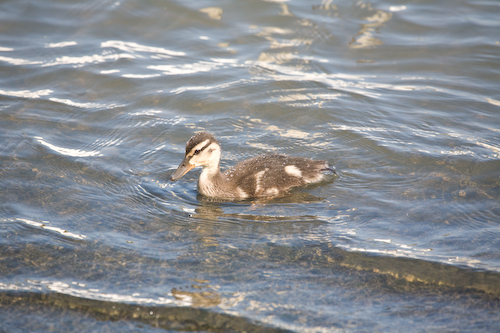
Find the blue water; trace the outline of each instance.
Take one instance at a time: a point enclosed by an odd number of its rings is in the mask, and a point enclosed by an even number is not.
[[[500,38],[500,5],[495,1],[420,1],[416,2],[286,1],[55,1],[16,0],[0,3],[0,331],[289,331],[314,332],[349,331],[496,331],[500,317]],[[197,131],[208,130],[222,142],[222,168],[258,154],[276,152],[330,161],[340,175],[274,199],[237,202],[213,201],[196,193],[197,169],[175,182],[167,180],[183,158],[185,142]]]

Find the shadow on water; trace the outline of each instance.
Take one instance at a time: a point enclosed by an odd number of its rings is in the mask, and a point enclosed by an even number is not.
[[[218,313],[203,309],[180,307],[160,307],[136,305],[87,299],[56,293],[42,294],[27,292],[1,292],[0,297],[0,306],[8,312],[22,316],[28,313],[32,316],[43,315],[49,315],[52,322],[58,317],[62,321],[69,316],[68,312],[80,313],[103,322],[114,322],[118,321],[127,323],[134,322],[141,323],[152,327],[176,331],[235,332],[288,332],[287,330],[279,329],[256,323],[240,317]],[[18,318],[16,329],[40,330],[46,327],[45,322],[29,323]],[[80,319],[88,325],[88,318]],[[25,327],[18,327],[22,323],[24,323]]]
[[[171,263],[173,270],[157,271],[158,278],[165,279],[174,272],[187,274],[202,270],[206,276],[232,278],[235,282],[265,280],[270,284],[273,279],[254,275],[256,266],[268,267],[285,266],[298,275],[289,279],[301,284],[311,283],[310,277],[314,275],[314,283],[324,286],[325,294],[314,302],[320,303],[336,301],[330,294],[337,287],[347,291],[344,296],[355,302],[367,303],[376,302],[378,298],[394,297],[394,312],[417,315],[424,317],[458,300],[463,305],[458,315],[469,308],[480,308],[490,314],[500,311],[500,274],[492,272],[482,272],[459,267],[413,259],[377,256],[348,252],[328,244],[323,244],[298,247],[269,244],[242,249],[222,249],[204,256],[201,247],[217,248],[215,244],[202,244],[199,252],[192,254],[200,258],[193,262],[180,260]],[[46,328],[44,321],[25,321],[14,317],[29,314],[33,318],[39,316],[51,323],[74,321],[71,326],[89,325],[89,317],[98,321],[97,326],[106,325],[116,329],[113,323],[120,323],[144,329],[142,325],[175,331],[238,332],[287,332],[247,318],[240,312],[237,316],[219,312],[222,304],[235,295],[215,291],[207,291],[202,288],[208,281],[194,281],[191,289],[185,287],[173,288],[171,294],[175,299],[190,299],[190,306],[156,306],[145,303],[135,304],[128,302],[112,302],[105,300],[106,295],[96,293],[98,300],[65,294],[63,288],[60,292],[48,291],[36,292],[4,288],[0,295],[0,318],[7,318],[7,329],[9,321],[15,323],[17,329],[37,330]],[[103,251],[94,274],[82,267],[82,277],[87,280],[96,279],[105,266],[116,266],[122,259],[131,262],[132,258],[115,258],[111,252],[107,254]],[[437,299],[433,307],[424,309],[419,306],[413,310],[397,305],[396,300],[407,298]],[[302,290],[275,282],[276,286],[268,292],[279,294],[285,292],[291,297]],[[36,274],[43,275],[45,257],[29,256],[23,259],[38,268]],[[144,280],[144,273],[133,266],[128,268],[132,284]],[[328,318],[331,325],[344,327],[344,317]],[[68,252],[56,265],[67,267],[72,256]],[[134,258],[141,265],[152,266],[154,259],[145,258]],[[28,254],[23,252],[2,251],[16,257]],[[212,263],[203,263],[208,256],[216,257]],[[8,263],[4,260],[0,267],[3,271]]]

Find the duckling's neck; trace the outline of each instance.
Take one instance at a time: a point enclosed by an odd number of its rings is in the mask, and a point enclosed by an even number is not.
[[[208,166],[204,166],[200,175],[200,181],[207,182],[211,182],[215,179],[217,179],[222,176],[218,162],[217,164],[213,164]]]
[[[226,180],[220,171],[218,162],[216,165],[204,166],[200,175],[198,183],[198,191],[202,194],[208,196],[220,196],[223,192],[223,187]]]

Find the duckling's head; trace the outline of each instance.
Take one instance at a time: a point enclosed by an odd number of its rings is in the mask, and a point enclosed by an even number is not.
[[[220,145],[216,138],[212,134],[205,132],[200,132],[190,138],[186,145],[185,157],[175,172],[171,175],[170,179],[174,181],[179,179],[189,171],[194,168],[199,166],[213,170],[214,172],[218,172],[219,168],[219,163],[221,155],[221,150]]]

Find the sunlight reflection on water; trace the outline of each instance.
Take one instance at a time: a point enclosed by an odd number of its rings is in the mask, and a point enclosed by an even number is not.
[[[495,330],[500,306],[499,213],[500,163],[498,72],[498,5],[494,2],[460,2],[451,13],[448,1],[409,4],[319,1],[274,1],[200,4],[196,2],[141,1],[64,3],[25,0],[4,3],[0,15],[6,24],[0,42],[0,115],[1,137],[0,198],[0,272],[0,320],[25,331],[43,330],[45,321],[55,327],[89,325],[91,315],[109,323],[108,330],[119,331],[125,319],[176,330],[272,331],[275,327],[297,331],[400,331],[412,326],[422,330]],[[207,199],[196,192],[198,170],[174,184],[167,180],[184,154],[186,140],[199,130],[211,131],[222,141],[222,168],[259,154],[277,152],[329,161],[338,168],[339,177],[268,200],[228,202]],[[38,305],[50,312],[29,312]]]

